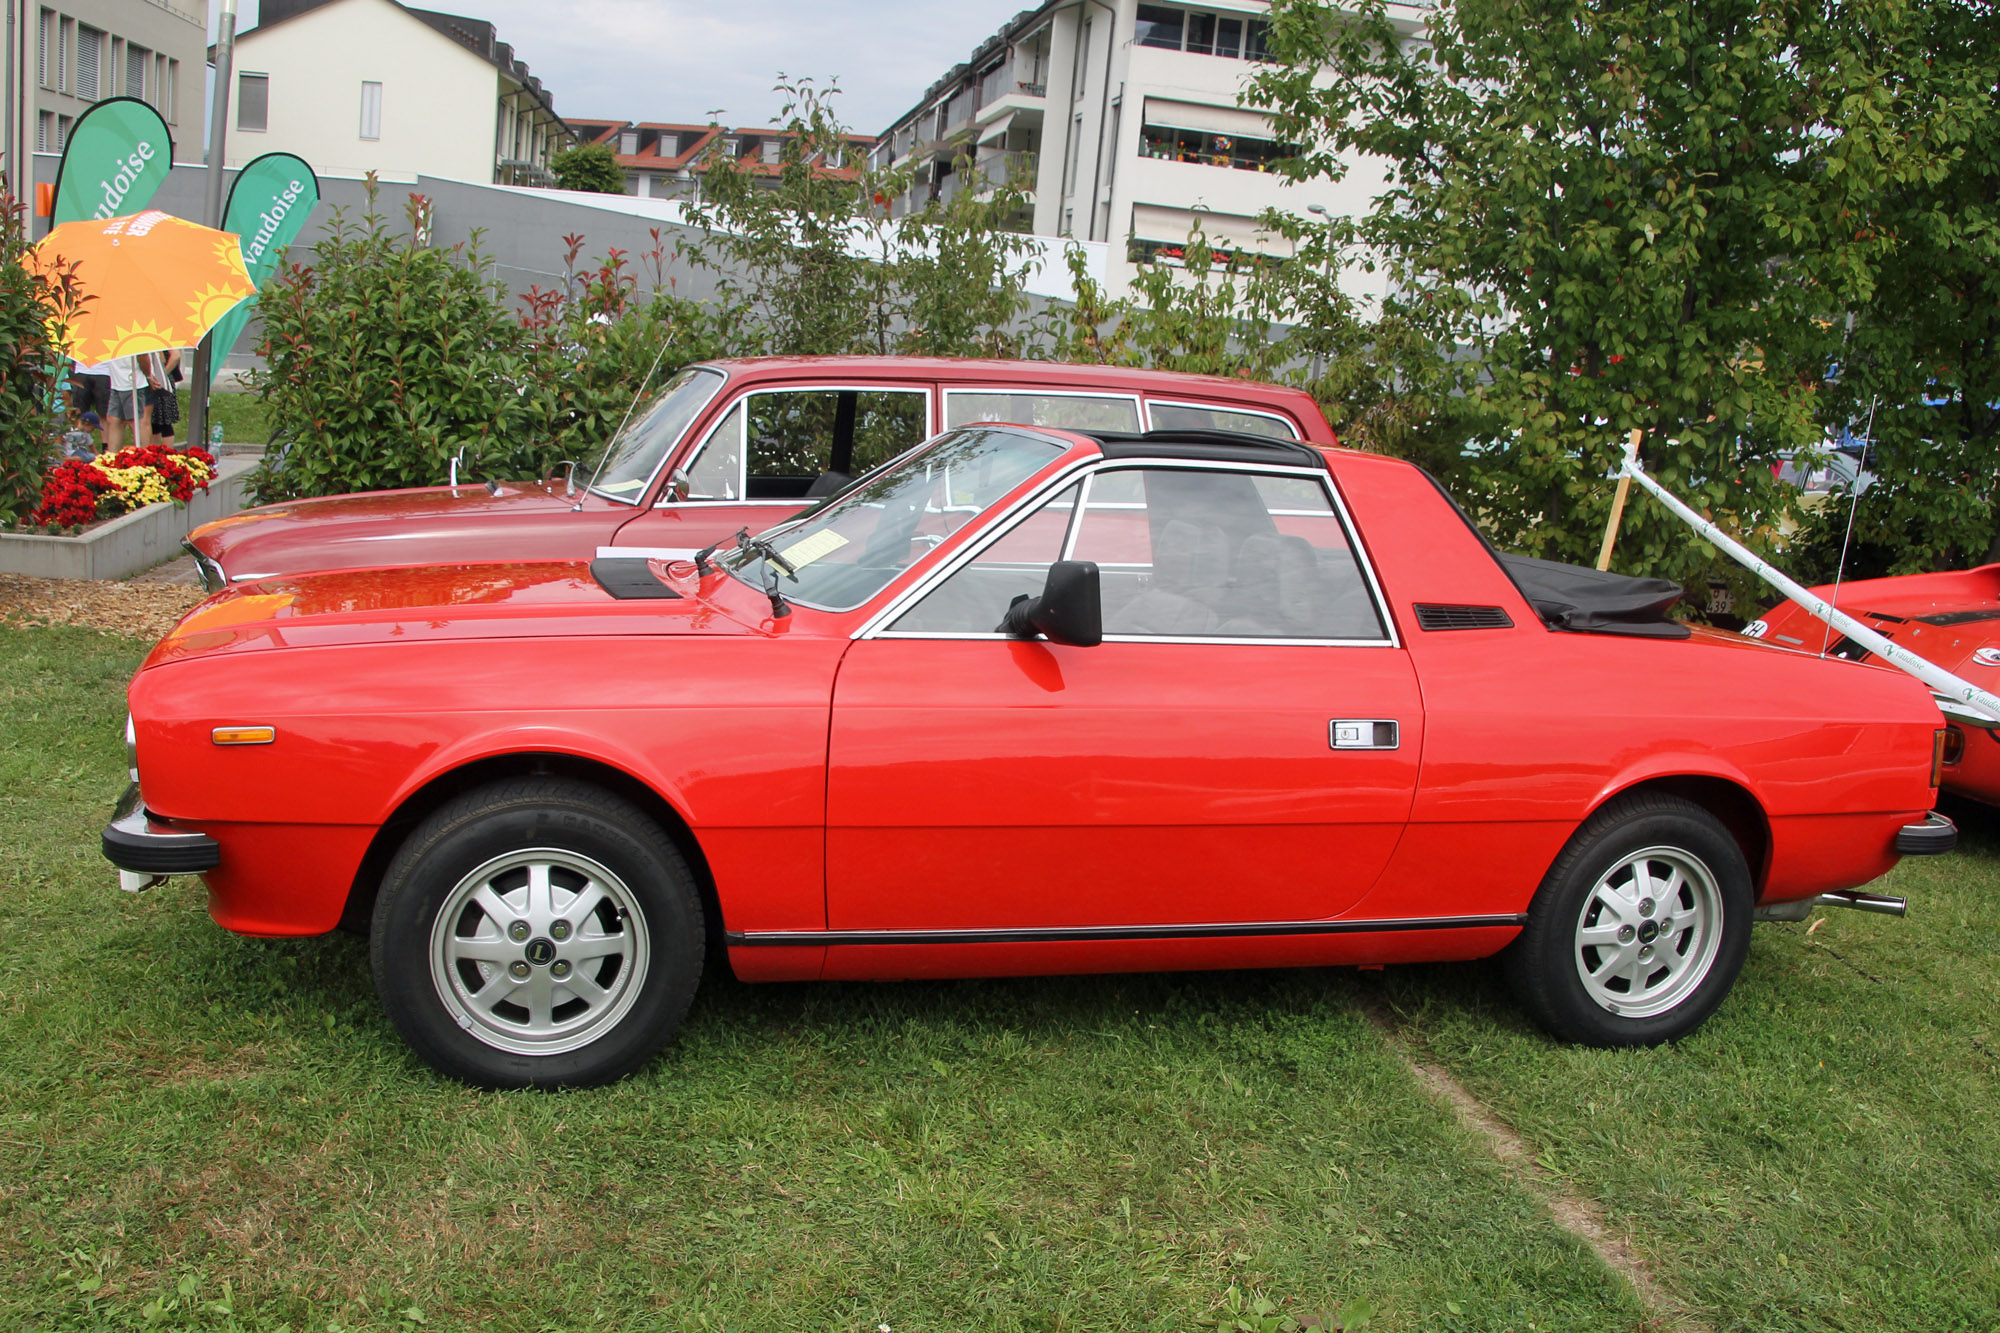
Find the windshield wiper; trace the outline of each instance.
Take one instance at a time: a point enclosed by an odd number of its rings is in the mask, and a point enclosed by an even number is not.
[[[744,526],[733,538],[721,539],[696,553],[694,559],[698,574],[706,576],[710,571],[707,558],[727,542],[733,542],[739,551],[765,560],[765,577],[763,590],[771,602],[773,617],[786,618],[792,612],[778,588],[778,574],[781,570],[787,578],[797,583],[796,567],[777,551],[766,537],[754,536]]]

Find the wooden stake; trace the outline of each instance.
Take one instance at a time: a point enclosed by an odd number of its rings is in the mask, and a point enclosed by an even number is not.
[[[1599,571],[1608,571],[1616,536],[1629,493],[1631,480],[1630,475],[1621,471],[1616,489],[1607,527],[1596,566]],[[1628,457],[1635,457],[1643,434],[1641,429],[1636,428],[1631,431],[1626,452]]]

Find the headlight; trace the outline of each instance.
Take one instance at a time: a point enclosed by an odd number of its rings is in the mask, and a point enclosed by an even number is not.
[[[1742,636],[1754,639],[1762,638],[1770,631],[1767,623],[1761,618],[1750,622],[1744,626],[1740,632]]]
[[[125,740],[130,780],[134,783],[138,783],[138,772],[136,764],[136,734],[134,720],[128,711],[125,727]]]

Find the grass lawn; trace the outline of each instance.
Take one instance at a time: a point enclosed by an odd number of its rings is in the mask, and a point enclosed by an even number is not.
[[[227,443],[264,445],[268,441],[272,428],[269,407],[255,394],[240,392],[214,392],[209,399],[209,425],[221,424],[224,431],[224,439]],[[190,417],[189,392],[183,387],[178,392],[181,415],[180,434],[186,436]],[[196,441],[189,438],[182,442],[207,444],[206,440]]]
[[[1818,929],[1762,927],[1737,995],[1700,1035],[1670,1050],[1613,1054],[1559,1048],[1525,1028],[1488,966],[928,984],[747,987],[712,975],[681,1039],[641,1075],[610,1089],[564,1095],[472,1093],[417,1066],[377,1012],[359,940],[238,940],[208,922],[196,880],[123,897],[95,842],[122,778],[122,684],[142,651],[133,641],[81,631],[0,628],[0,1219],[0,1328],[877,1330],[1189,1330],[1262,1298],[1295,1319],[1338,1310],[1350,1327],[1419,1330],[1598,1330],[1654,1328],[1624,1282],[1564,1231],[1414,1079],[1362,1011],[1372,997],[1405,1013],[1410,1039],[1517,1127],[1549,1167],[1632,1236],[1664,1285],[1713,1329],[1992,1328],[2000,1321],[2000,1137],[1993,1110],[2000,845],[1898,871],[1911,919],[1840,916]]]

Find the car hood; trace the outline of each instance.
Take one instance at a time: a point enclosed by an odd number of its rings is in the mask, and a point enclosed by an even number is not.
[[[2000,668],[1974,659],[1981,648],[2000,648],[2000,564],[1973,569],[1855,581],[1837,588],[1838,608],[1901,646],[1987,689],[2000,687]],[[1798,605],[1785,601],[1764,614],[1765,641],[1814,653],[1824,644],[1839,644],[1843,635],[1826,629]],[[1833,602],[1836,589],[1829,584],[1813,591]]]
[[[605,590],[582,561],[547,561],[346,570],[237,584],[199,604],[155,647],[145,666],[215,654],[325,645],[607,635],[751,635],[789,632],[790,621],[772,622],[767,601],[725,575],[696,581],[691,565],[648,562],[648,569],[679,596],[618,599]]]
[[[260,506],[201,526],[190,536],[190,544],[206,559],[220,565],[231,581],[320,570],[465,562],[586,558],[634,510],[580,490],[572,497],[562,484],[521,483],[493,486],[482,484],[362,493]]]

